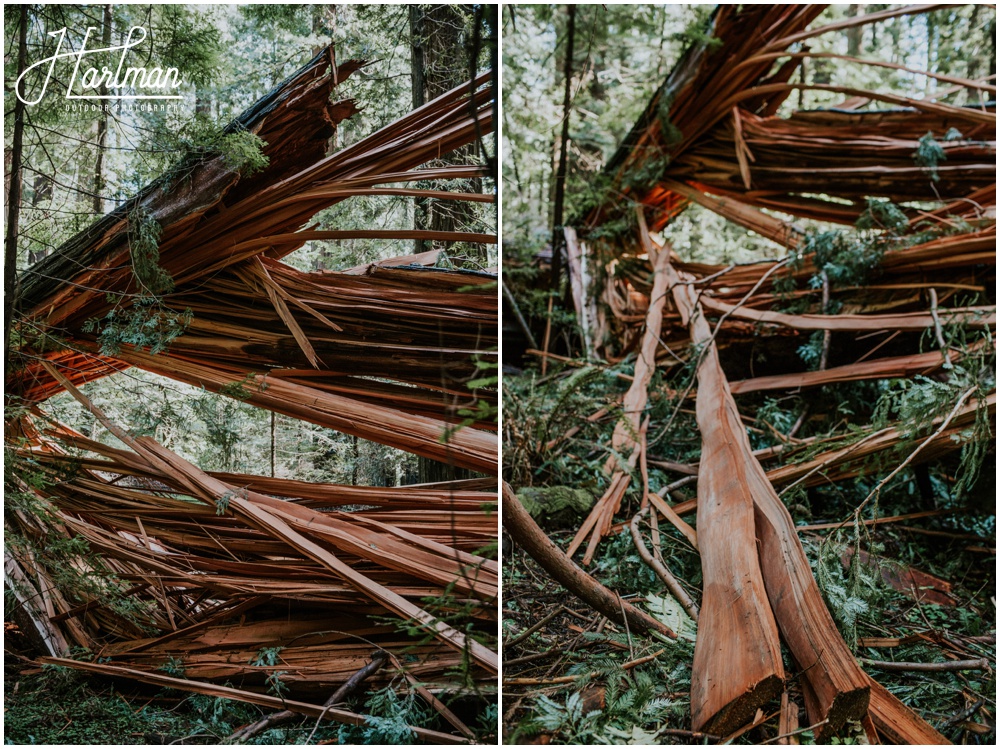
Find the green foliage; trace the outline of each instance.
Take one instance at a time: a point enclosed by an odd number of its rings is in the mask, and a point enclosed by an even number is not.
[[[873,230],[886,232],[890,237],[900,237],[909,230],[909,220],[904,211],[890,201],[868,198],[866,209],[859,217],[856,223],[856,228],[862,231],[869,231]]]
[[[246,499],[248,494],[245,489],[231,490],[226,492],[216,499],[216,515],[225,515],[228,510],[231,499],[235,498]]]
[[[622,186],[627,189],[638,188],[646,188],[658,182],[663,176],[671,161],[669,154],[655,152],[640,162],[639,166],[624,175],[622,182]],[[607,232],[607,228],[603,226],[604,232]],[[599,236],[608,236],[603,233]]]
[[[146,743],[145,734],[157,732],[172,719],[167,711],[146,707],[138,710],[108,686],[95,691],[80,672],[69,669],[44,669],[36,675],[17,674],[11,667],[5,673],[4,718],[4,739],[7,744],[30,745],[121,745]]]
[[[832,286],[862,285],[866,283],[873,271],[880,266],[884,250],[877,244],[873,245],[859,240],[858,236],[852,233],[838,230],[831,230],[809,234],[805,242],[805,251],[815,253],[814,261],[817,268],[826,273]],[[814,288],[820,288],[823,283],[818,273],[811,280],[810,285]]]
[[[977,406],[975,419],[972,425],[953,437],[954,441],[962,444],[959,463],[953,490],[956,497],[961,497],[972,488],[978,479],[981,467],[992,446],[994,438],[987,403],[987,396],[995,387],[995,348],[990,331],[984,331],[979,347],[968,347],[964,357],[952,366],[945,381],[916,374],[912,379],[894,380],[876,404],[874,411],[874,424],[878,427],[900,421],[906,434],[913,441],[930,432],[936,419],[941,419],[951,412],[959,399],[971,389]]]
[[[591,710],[584,713],[583,698],[579,692],[574,692],[562,703],[557,702],[544,695],[539,695],[535,701],[536,714],[534,720],[541,729],[554,733],[559,733],[566,743],[577,744],[593,743],[598,729],[598,720],[602,714],[602,710]]]
[[[242,380],[226,384],[219,388],[219,394],[241,401],[247,401],[253,396],[253,392],[247,387],[251,383],[256,384],[255,376],[255,372],[249,372]],[[261,384],[258,388],[262,392],[265,386]]]
[[[103,319],[88,318],[81,327],[84,332],[96,332],[102,355],[113,357],[120,353],[122,346],[129,345],[139,349],[147,348],[154,355],[165,351],[176,338],[183,334],[194,317],[189,308],[179,313],[164,307],[155,297],[141,296],[132,299],[131,305],[125,308],[114,307],[107,312]]]
[[[281,646],[277,647],[265,647],[260,649],[255,657],[250,661],[250,665],[255,666],[262,666],[266,667],[275,666],[279,663],[281,650],[285,649]]]
[[[78,463],[70,458],[54,469],[41,469],[33,459],[23,457],[8,444],[5,450],[5,483],[4,502],[5,510],[25,511],[39,517],[45,530],[29,537],[8,528],[5,536],[5,546],[14,557],[22,560],[30,558],[48,577],[51,582],[71,604],[100,600],[113,612],[131,622],[142,630],[151,631],[150,612],[153,604],[123,593],[133,586],[118,577],[99,555],[92,554],[87,540],[81,536],[68,536],[57,530],[62,527],[53,511],[50,494],[54,485],[76,474]]]
[[[499,415],[499,409],[492,398],[478,397],[478,391],[485,390],[496,391],[499,385],[499,361],[494,358],[484,358],[477,354],[473,359],[476,370],[481,374],[465,383],[467,389],[471,391],[475,399],[472,405],[458,409],[457,414],[463,418],[458,424],[445,430],[440,440],[445,443],[461,428],[483,423],[498,423]]]
[[[185,675],[186,669],[183,661],[176,657],[172,656],[156,669],[165,673],[169,676],[181,678]]]
[[[577,465],[565,453],[549,451],[546,446],[552,439],[560,437],[570,428],[578,425],[582,414],[592,413],[600,407],[597,394],[609,383],[609,378],[600,368],[586,366],[570,371],[567,376],[540,381],[532,374],[519,378],[506,378],[503,389],[505,448],[504,452],[505,474],[513,485],[520,487],[540,483],[548,483],[594,487],[599,475],[598,467]]]
[[[826,543],[820,544],[812,564],[817,583],[844,639],[852,649],[856,647],[858,623],[863,617],[878,611],[880,601],[885,598],[877,572],[866,568],[860,562],[860,555],[854,552],[846,572],[841,562],[847,547],[828,539]]]
[[[128,217],[128,235],[133,273],[142,291],[143,296],[156,297],[172,291],[174,287],[173,279],[159,264],[159,242],[162,230],[160,224],[141,207],[136,207]]]
[[[280,654],[284,646],[262,647],[250,662],[250,666],[270,668],[277,666],[280,662]],[[268,693],[282,698],[290,689],[281,678],[289,673],[284,670],[271,670],[266,675],[265,682]]]
[[[824,341],[824,331],[814,331],[810,336],[807,342],[799,346],[796,351],[798,355],[810,370],[815,370],[818,366],[821,359]]]
[[[222,156],[227,166],[238,171],[245,176],[263,170],[269,164],[269,159],[262,151],[267,144],[257,135],[248,131],[241,131],[224,135],[214,144],[210,148]]]
[[[409,726],[423,726],[432,717],[426,707],[411,692],[401,696],[391,686],[370,693],[365,704],[366,723],[362,726],[339,726],[337,743],[344,744],[385,745],[408,744],[416,743],[416,736]]]
[[[915,163],[927,172],[933,182],[937,182],[941,179],[938,170],[939,163],[946,160],[945,151],[935,138],[931,131],[920,138],[917,148],[913,156]]]

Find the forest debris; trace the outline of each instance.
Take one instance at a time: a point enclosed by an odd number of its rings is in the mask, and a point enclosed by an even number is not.
[[[573,683],[582,679],[592,679],[600,676],[600,672],[594,671],[589,673],[568,676],[544,678],[534,678],[526,677],[504,678],[504,686],[542,686]],[[651,654],[633,659],[624,663],[620,667],[624,672],[654,660],[665,652],[665,649],[661,649]]]
[[[850,545],[843,553],[842,562],[848,566],[856,553],[862,566],[877,569],[884,583],[916,601],[940,605],[953,608],[957,603],[951,593],[951,583],[912,567],[900,564],[886,558],[874,556],[863,550],[856,550]]]
[[[681,518],[679,513],[676,508],[671,506],[656,493],[649,493],[649,499],[656,511],[657,511],[685,536],[694,548],[697,549],[698,545],[697,533],[688,523]]]
[[[686,639],[692,642],[696,641],[697,633],[697,620],[693,619],[677,599],[672,596],[661,596],[651,593],[646,595],[646,608],[657,618],[677,633],[679,637]]]
[[[504,643],[504,648],[512,646],[522,641],[543,627],[557,615],[562,612],[562,608],[557,608],[549,613],[537,622],[526,629],[514,637]]]
[[[703,446],[699,470],[698,526],[704,584],[692,675],[692,728],[725,735],[745,724],[761,706],[779,693],[784,675],[775,622],[767,603],[754,537],[753,501],[741,479],[730,474],[745,462],[733,448],[739,439],[747,440],[737,412],[734,427],[731,409],[721,392],[728,392],[705,316],[699,313],[693,288],[671,266],[667,249],[662,250],[667,259],[662,272],[672,288],[674,301],[684,322],[691,324],[692,338],[702,346],[698,372],[699,394],[696,405]],[[651,258],[656,257],[640,206],[638,211],[640,240]],[[756,643],[754,648],[741,647],[740,642]],[[742,636],[737,640],[727,634],[739,631]]]
[[[922,511],[900,515],[888,516],[858,520],[859,524],[866,527],[872,527],[907,520],[929,517],[935,517],[952,514],[954,510],[947,509]],[[809,532],[819,530],[831,530],[845,527],[845,521],[796,526],[797,532]]]
[[[164,180],[75,237],[29,272],[23,306],[25,330],[56,324],[68,347],[33,350],[34,334],[23,335],[24,366],[13,371],[10,394],[25,399],[30,413],[8,423],[8,432],[24,438],[14,449],[47,479],[46,489],[22,485],[48,507],[52,523],[9,513],[5,521],[28,537],[75,538],[90,550],[72,562],[82,574],[125,582],[121,589],[72,591],[71,603],[46,578],[37,618],[60,631],[67,644],[55,644],[57,655],[75,644],[100,652],[131,677],[155,683],[164,664],[178,663],[191,682],[233,681],[251,695],[278,672],[261,654],[278,659],[294,698],[324,697],[366,666],[373,647],[413,655],[403,675],[466,738],[470,731],[423,687],[456,688],[493,682],[498,654],[444,623],[432,600],[463,612],[465,625],[488,630],[495,617],[499,564],[475,554],[497,532],[496,515],[483,508],[496,503],[497,439],[490,419],[467,422],[458,412],[474,399],[495,405],[497,389],[466,387],[480,360],[496,358],[497,308],[493,274],[398,267],[392,260],[341,273],[299,271],[280,259],[309,241],[350,238],[496,241],[492,234],[399,230],[317,231],[306,227],[317,212],[356,195],[392,195],[486,202],[493,196],[395,187],[398,182],[482,177],[486,168],[472,165],[423,166],[474,139],[491,124],[493,93],[486,73],[328,157],[330,121],[357,111],[350,101],[326,107],[333,87],[357,67],[347,62],[329,76],[329,56],[323,53],[239,118],[234,127],[253,130],[267,142],[268,167],[250,176],[220,168],[220,158],[197,164],[186,180]],[[128,448],[112,448],[54,421],[35,405],[65,389],[80,399],[77,386],[135,365],[257,406],[488,474],[485,478],[401,487],[355,487],[225,472],[204,472],[152,440],[135,436],[103,419]],[[145,346],[125,344],[111,357],[106,340],[86,331],[87,322],[127,310],[135,282],[127,253],[129,209],[144,205],[160,225],[160,263],[194,316],[166,351],[155,355]],[[270,698],[263,706],[320,716],[319,706]],[[399,618],[434,635],[425,643],[390,622]],[[465,738],[417,731],[433,743],[459,743]],[[380,670],[369,678],[380,687],[394,683],[395,675]],[[366,717],[335,710],[332,717],[361,725]]]
[[[798,705],[791,701],[787,691],[782,692],[778,729],[778,737],[774,740],[780,745],[799,745],[800,742],[797,737],[799,725],[799,710]]]
[[[377,650],[372,655],[372,660],[353,675],[336,690],[322,706],[324,710],[339,704],[372,674],[381,668],[389,658],[388,652]],[[254,723],[246,725],[229,736],[228,743],[245,742],[266,730],[274,726],[293,719],[298,713],[286,709],[263,717]]]
[[[273,709],[287,709],[309,717],[324,718],[351,725],[366,725],[367,716],[334,707],[325,707],[235,688],[168,676],[119,666],[53,657],[39,658],[41,663],[71,668],[109,676],[117,676],[167,688],[172,688],[218,698],[247,702]],[[466,739],[433,730],[411,726],[410,729],[419,739],[438,744],[457,744],[466,743]]]
[[[734,649],[714,670],[715,691],[741,681],[751,693],[739,642],[751,641],[780,665],[775,636],[763,644],[755,622],[712,627],[713,564],[733,546],[753,552],[743,565],[734,559],[731,566],[759,579],[733,587],[724,603],[752,592],[768,602],[801,676],[805,708],[820,740],[830,738],[847,720],[861,720],[873,742],[880,738],[908,743],[941,743],[944,738],[861,671],[833,624],[796,535],[802,531],[841,528],[850,520],[868,525],[904,519],[914,513],[863,521],[860,509],[845,523],[796,527],[773,489],[832,484],[863,475],[869,457],[890,451],[904,455],[878,476],[880,489],[909,465],[937,458],[968,443],[971,425],[995,420],[995,393],[965,390],[948,414],[914,432],[912,420],[879,428],[836,425],[829,437],[812,436],[806,446],[787,439],[786,428],[771,430],[787,444],[770,451],[785,463],[763,474],[731,393],[773,390],[798,395],[803,387],[931,374],[953,364],[975,378],[979,344],[945,329],[980,330],[991,352],[996,306],[958,295],[992,288],[995,278],[995,113],[992,104],[977,109],[827,84],[791,83],[794,70],[810,51],[795,52],[773,73],[788,45],[822,31],[807,28],[820,10],[808,6],[719,7],[709,23],[713,44],[692,44],[605,169],[616,190],[586,218],[593,257],[609,263],[602,295],[612,313],[608,358],[626,356],[638,345],[643,315],[660,297],[640,260],[657,257],[643,221],[660,231],[691,200],[782,244],[814,250],[781,260],[727,265],[673,261],[673,308],[664,311],[659,338],[670,352],[688,347],[697,358],[697,420],[704,452],[698,467],[698,495],[663,512],[684,533],[680,515],[698,508],[698,533],[685,534],[701,553],[705,581],[700,624],[699,646]],[[949,171],[931,184],[925,167],[912,161],[920,137],[945,130],[961,120],[962,136],[947,150]],[[847,107],[776,116],[777,107],[792,92],[814,89],[860,97]],[[761,209],[810,220],[851,226],[860,218],[878,237],[873,243],[847,232],[796,236]],[[725,491],[745,494],[743,533],[714,528],[725,521],[703,515],[710,498]],[[691,698],[695,730],[713,716],[701,716],[704,656],[696,649]],[[730,387],[718,360],[741,373],[739,360],[765,363],[766,371]],[[638,204],[641,243],[620,239],[619,222]],[[870,330],[882,340],[858,360],[848,334]],[[915,6],[847,21],[851,25],[931,10],[935,6]],[[852,256],[831,256],[828,237],[843,237]],[[921,335],[935,334],[940,351],[921,352]],[[889,203],[901,203],[892,229],[876,209],[898,210]],[[790,435],[822,416],[814,410],[807,422],[803,408]],[[865,101],[889,102],[898,108],[859,109]],[[938,225],[927,239],[915,233],[917,224]],[[788,354],[800,345],[810,371]],[[930,212],[911,208],[922,199],[939,204]],[[674,368],[681,357],[663,357],[663,366]],[[746,723],[755,711],[750,706],[737,722]],[[867,360],[888,344],[883,360]],[[870,283],[876,265],[882,277]]]
[[[951,744],[948,740],[876,681],[869,679],[871,690],[870,696],[869,715],[875,729],[893,743],[908,745],[936,745]],[[877,737],[869,736],[870,740],[877,741]]]
[[[641,536],[639,528],[639,521],[645,512],[641,511],[633,517],[629,527],[634,545],[641,558],[655,573],[662,581],[692,619],[697,623],[698,617],[698,607],[663,562],[655,558],[648,550]]]
[[[988,659],[983,658],[968,660],[957,660],[937,662],[906,662],[880,661],[864,658],[861,661],[870,667],[885,671],[920,672],[945,672],[971,670],[980,670],[987,671],[991,670],[991,665]]]
[[[150,470],[174,476],[197,498],[213,506],[222,498],[227,497],[227,508],[267,534],[282,541],[299,553],[319,564],[360,592],[399,616],[404,620],[413,620],[459,651],[468,653],[475,661],[494,672],[499,668],[496,654],[428,613],[395,592],[348,565],[314,540],[302,534],[299,529],[315,530],[322,527],[323,515],[288,503],[244,490],[241,497],[239,489],[211,477],[181,457],[167,450],[149,437],[133,438],[112,422],[85,396],[48,362],[42,362],[50,374],[107,428],[147,462]],[[393,543],[384,537],[381,541],[382,551],[375,558],[391,552]],[[415,566],[428,563],[416,556],[414,550],[410,549],[404,553],[416,558]],[[356,544],[353,548],[360,550],[364,545]]]
[[[863,716],[868,705],[865,679],[836,628],[819,591],[789,515],[753,454],[699,302],[672,266],[668,266],[675,303],[691,329],[692,340],[701,347],[701,361],[697,369],[699,396],[696,403],[698,424],[703,443],[699,474],[699,545],[705,582],[700,625],[710,635],[698,637],[692,683],[693,727],[728,733],[774,695],[783,675],[777,636],[770,614],[748,608],[754,601],[769,602],[794,659],[808,667],[804,674],[806,702],[813,724],[826,720],[821,732],[836,731],[846,720]],[[768,683],[768,674],[744,654],[728,653],[715,642],[734,630],[753,641],[766,644],[765,634],[771,637],[772,656],[767,662],[778,683],[763,689],[756,685]],[[727,700],[717,686],[714,695],[704,691],[705,680],[720,680],[723,673],[738,686]],[[644,246],[651,244],[640,210],[640,238]],[[731,591],[740,591],[738,607],[746,609],[734,614]],[[711,604],[714,618],[705,620]]]
[[[612,438],[611,453],[604,469],[609,472],[617,465],[617,455],[625,456],[633,468],[640,456],[641,417],[647,403],[649,383],[656,368],[655,350],[661,345],[659,336],[667,294],[667,279],[663,269],[669,262],[669,253],[650,250],[649,258],[653,268],[653,290],[646,316],[646,324],[639,353],[635,363],[633,379],[623,399],[623,413],[615,427]],[[570,545],[568,552],[571,557],[590,532],[590,539],[583,560],[584,564],[590,564],[598,543],[611,529],[613,516],[618,510],[630,483],[630,476],[620,469],[613,474],[609,487],[594,507]]]
[[[623,612],[631,631],[638,633],[654,632],[676,639],[676,634],[657,620],[626,602],[584,572],[544,534],[524,508],[509,485],[503,481],[502,488],[504,527],[514,541],[526,551],[550,576],[583,601],[610,620],[624,624]]]
[[[910,644],[917,642],[921,639],[920,635],[911,635],[900,637],[858,637],[858,643],[859,647],[877,648],[892,648]]]

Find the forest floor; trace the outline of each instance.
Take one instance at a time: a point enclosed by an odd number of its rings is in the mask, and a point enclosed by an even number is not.
[[[33,663],[31,645],[12,622],[5,622],[4,703],[4,743],[18,745],[216,745],[225,743],[237,729],[255,722],[272,711],[244,702],[139,685],[134,682],[93,677],[77,670]],[[388,689],[349,696],[350,708],[371,716],[368,726],[353,727],[303,716],[279,726],[274,726],[241,743],[254,745],[337,744],[383,744],[416,743],[407,724],[447,731],[438,715],[424,706],[419,698],[398,697]],[[459,700],[451,705],[476,732],[477,743],[492,744],[496,743],[496,713],[472,707],[471,702]],[[477,711],[481,721],[474,720]]]
[[[975,497],[960,502],[949,497],[932,469],[938,509],[922,517],[877,525],[859,539],[849,529],[805,531],[799,535],[840,631],[865,670],[954,743],[994,745],[996,736],[995,527],[991,495],[977,509]],[[778,700],[767,706],[750,730],[724,738],[691,734],[689,693],[696,628],[637,553],[627,523],[638,508],[638,491],[628,494],[610,535],[602,541],[592,564],[584,568],[597,580],[683,633],[677,640],[636,635],[616,626],[558,587],[536,563],[507,538],[504,542],[503,587],[504,739],[505,743],[773,743],[778,736]],[[549,537],[565,550],[590,508],[565,507],[550,515],[544,513],[574,488],[599,497],[608,433],[614,422],[615,367],[596,377],[567,370],[505,377],[505,474]],[[660,521],[660,547],[667,566],[698,604],[701,598],[701,558],[678,531]],[[797,524],[837,522],[850,510],[854,487],[848,485],[832,495],[800,496],[790,508]],[[882,517],[925,509],[913,476],[879,510]],[[978,668],[958,671],[892,671],[876,662],[941,664],[952,660],[979,661]],[[530,454],[532,445],[542,445],[574,426],[582,429],[544,457]],[[834,743],[868,743],[859,723],[842,732]],[[788,680],[788,699],[801,707],[804,702],[796,679]],[[662,450],[684,450],[685,435],[678,433]],[[601,420],[583,421],[604,404],[612,413]],[[650,480],[651,491],[667,481],[653,470]],[[802,744],[815,743],[812,732],[805,730],[797,736]],[[854,548],[860,549],[862,564],[849,564]],[[810,726],[803,709],[798,722],[802,730]],[[786,674],[797,673],[786,654]],[[650,541],[649,528],[642,526],[647,545]]]

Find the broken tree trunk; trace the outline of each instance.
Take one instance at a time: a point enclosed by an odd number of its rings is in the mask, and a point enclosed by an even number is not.
[[[823,738],[837,731],[846,720],[864,717],[868,707],[868,678],[855,662],[829,614],[789,515],[753,454],[734,399],[718,360],[714,339],[692,287],[669,265],[675,303],[690,326],[693,344],[702,348],[698,376],[697,421],[704,441],[699,476],[698,528],[705,582],[702,622],[709,608],[710,568],[716,581],[730,576],[734,583],[725,593],[746,598],[747,583],[732,574],[737,571],[752,580],[760,575],[766,591],[760,598],[768,602],[796,662],[804,669],[803,688],[812,725],[827,720],[818,732]],[[706,706],[695,702],[694,686],[710,682],[714,674],[700,675],[698,652],[696,648],[691,709]],[[730,630],[712,628],[711,619],[705,632],[748,632],[746,623]],[[641,238],[644,246],[652,245],[640,211]],[[741,557],[728,557],[742,541]],[[701,666],[718,666],[706,657]],[[699,712],[695,715],[707,722],[711,716]],[[719,708],[718,702],[707,701],[708,708]],[[748,561],[747,552],[760,558]],[[726,615],[715,614],[725,623]],[[707,723],[695,723],[696,730]],[[721,638],[739,642],[740,638]]]
[[[702,435],[703,448],[699,471],[698,539],[703,571],[703,593],[693,665],[691,697],[693,730],[727,735],[751,720],[758,709],[781,692],[784,676],[777,626],[770,609],[757,557],[753,501],[746,475],[757,462],[740,451],[746,435],[717,357],[706,319],[697,304],[695,291],[669,264],[669,248],[663,248],[659,256],[666,257],[663,267],[682,319],[690,324],[695,343],[704,347],[698,373],[697,422]],[[638,211],[642,243],[650,258],[657,257],[640,207]]]
[[[623,400],[623,415],[616,425],[612,439],[612,452],[604,469],[609,472],[617,465],[617,455],[628,455],[629,469],[634,468],[639,452],[640,419],[648,399],[648,387],[656,367],[655,355],[660,342],[659,333],[662,327],[663,311],[668,291],[667,277],[664,270],[669,261],[669,252],[656,253],[654,249],[649,255],[653,270],[653,289],[647,314],[641,349],[635,364],[633,380]],[[609,532],[613,519],[630,484],[629,475],[622,469],[613,474],[609,488],[597,502],[569,547],[568,554],[573,555],[589,531],[591,536],[583,561],[585,565],[591,562],[599,540]]]

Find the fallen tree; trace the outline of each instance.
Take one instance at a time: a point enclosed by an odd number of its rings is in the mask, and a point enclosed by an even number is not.
[[[647,563],[658,572],[658,522],[665,520],[679,531],[669,542],[696,548],[703,572],[690,697],[693,731],[732,738],[768,720],[757,711],[780,695],[787,706],[790,676],[797,677],[810,728],[823,741],[859,722],[871,741],[946,744],[946,737],[862,670],[829,609],[800,538],[805,533],[846,527],[860,549],[867,529],[898,518],[880,517],[879,493],[911,467],[961,453],[961,467],[951,460],[949,482],[971,482],[994,430],[995,110],[992,102],[976,108],[868,91],[789,82],[810,51],[789,46],[821,33],[932,9],[915,5],[810,29],[821,6],[719,7],[711,19],[712,42],[692,44],[604,171],[612,186],[601,203],[566,232],[572,273],[597,279],[588,287],[572,276],[569,290],[581,324],[579,357],[566,359],[575,367],[617,364],[635,355],[635,370],[614,430],[603,485],[607,488],[569,547],[570,555],[590,536],[583,562],[594,560],[598,537],[622,529],[619,507],[630,517],[649,502],[654,551]],[[690,202],[697,204],[788,249],[784,259],[729,265],[685,262],[659,237]],[[901,409],[865,403],[866,423],[836,422],[820,411],[826,401],[806,394],[842,383],[878,382],[890,393],[899,379],[937,391],[939,401],[900,417]],[[866,476],[872,480],[843,521],[797,526],[789,511],[794,491],[836,487]],[[670,435],[681,423],[696,431],[701,457],[686,462],[636,453],[630,465],[619,459],[628,432]],[[840,108],[779,114],[790,92],[812,88],[851,96]],[[922,138],[940,139],[955,126],[946,177],[915,159]],[[796,403],[797,412],[780,428],[765,420],[755,395],[766,392]],[[648,463],[680,479],[646,489]],[[858,226],[854,229],[803,230],[798,219]],[[794,735],[799,718],[782,709],[780,739]],[[962,80],[953,83],[995,95],[992,80]],[[643,476],[643,492],[629,495],[632,474]],[[749,438],[757,433],[773,445],[755,450]],[[651,362],[666,385],[650,388]],[[681,517],[697,510],[696,528]],[[562,440],[551,440],[548,450],[565,450]],[[794,667],[785,672],[782,643]]]
[[[296,270],[281,259],[310,241],[358,238],[495,243],[490,233],[398,230],[318,230],[310,224],[318,211],[352,197],[382,195],[490,203],[494,195],[406,187],[408,182],[476,178],[488,173],[480,164],[424,165],[491,130],[493,93],[487,72],[363,139],[327,154],[332,128],[358,110],[352,99],[330,100],[337,86],[364,64],[355,60],[332,68],[333,52],[326,49],[240,116],[223,134],[251,133],[262,139],[267,165],[253,174],[221,154],[198,153],[26,271],[17,329],[19,344],[7,392],[7,454],[29,469],[6,475],[21,504],[5,515],[7,580],[44,642],[52,663],[359,725],[366,717],[321,702],[364,670],[375,647],[386,667],[364,672],[375,688],[412,689],[460,735],[414,728],[417,738],[438,743],[465,743],[473,733],[434,693],[489,694],[499,665],[490,632],[497,617],[498,567],[489,547],[497,538],[496,388],[481,376],[481,365],[495,361],[498,342],[495,274],[435,269],[436,251],[337,272]],[[132,366],[279,413],[481,474],[471,479],[386,488],[320,484],[268,476],[205,471],[161,444],[109,419],[79,387]],[[66,391],[125,446],[109,446],[54,419],[45,401]],[[75,649],[100,656],[100,664],[66,658]],[[57,558],[38,551],[59,547]]]

